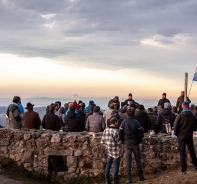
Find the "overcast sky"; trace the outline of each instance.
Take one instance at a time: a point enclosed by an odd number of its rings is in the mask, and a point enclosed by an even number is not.
[[[179,96],[184,87],[184,76],[185,72],[189,73],[188,89],[189,88],[197,65],[197,0],[97,0],[0,0],[0,56],[1,60],[0,65],[0,75],[1,79],[0,84],[3,88],[0,93],[1,97],[7,97],[16,93],[22,96],[67,96],[71,95],[105,97],[118,95],[126,98],[129,92],[134,93],[135,97],[154,98],[159,98],[163,92],[167,93],[169,98],[175,98]],[[191,93],[191,98],[196,98],[197,90],[197,82],[194,82]]]

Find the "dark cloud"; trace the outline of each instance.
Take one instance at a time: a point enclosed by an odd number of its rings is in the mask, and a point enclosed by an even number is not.
[[[170,59],[175,62],[182,58],[184,51],[180,54],[173,51],[167,51],[161,46],[170,46],[173,48],[183,49],[185,39],[175,40],[177,35],[185,35],[191,38],[188,42],[194,48],[197,43],[196,34],[197,2],[194,0],[167,0],[163,1],[153,0],[146,1],[140,0],[136,0],[132,1],[128,0],[123,1],[117,0],[93,0],[75,0],[71,1],[67,0],[27,0],[6,0],[0,1],[0,17],[1,27],[0,32],[1,52],[31,57],[40,57],[55,58],[62,63],[68,63],[67,60],[89,67],[108,68],[106,69],[143,68],[149,70],[155,66],[158,61],[162,62]],[[142,41],[152,38],[156,34],[162,37],[153,39],[160,47],[152,45],[150,39],[145,46]],[[53,16],[47,16],[48,14],[53,14]],[[192,56],[196,56],[193,51]]]

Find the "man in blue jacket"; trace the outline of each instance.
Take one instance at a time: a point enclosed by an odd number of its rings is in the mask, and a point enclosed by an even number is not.
[[[184,101],[182,105],[183,110],[182,111],[177,117],[174,124],[174,132],[175,134],[178,138],[179,150],[180,154],[181,168],[182,174],[187,174],[187,170],[186,153],[186,145],[187,145],[192,161],[193,164],[196,170],[197,170],[197,159],[196,154],[194,149],[193,138],[193,131],[196,131],[197,121],[192,112],[189,108],[189,103],[188,101]]]

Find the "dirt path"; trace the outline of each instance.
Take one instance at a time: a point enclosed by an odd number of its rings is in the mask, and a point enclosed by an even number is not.
[[[14,180],[9,178],[6,176],[0,175],[0,183],[3,184],[23,184],[23,182]]]

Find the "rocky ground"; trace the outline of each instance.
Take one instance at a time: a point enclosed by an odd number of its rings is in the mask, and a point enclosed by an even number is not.
[[[196,184],[197,182],[197,173],[193,168],[189,168],[187,173],[186,175],[182,175],[180,172],[180,169],[178,169],[171,171],[167,171],[161,172],[157,174],[152,175],[148,175],[145,177],[149,180],[139,182],[137,177],[134,177],[133,179],[133,183],[142,184],[140,183],[147,184]],[[0,179],[0,183],[3,184],[25,184],[26,182],[14,180],[15,179],[11,179],[12,177],[11,175],[9,176],[4,175],[1,171]],[[124,184],[125,179],[121,179],[121,184]],[[96,183],[99,184],[105,184],[103,183]],[[20,179],[23,180],[23,178]],[[89,184],[91,183],[86,183]]]

